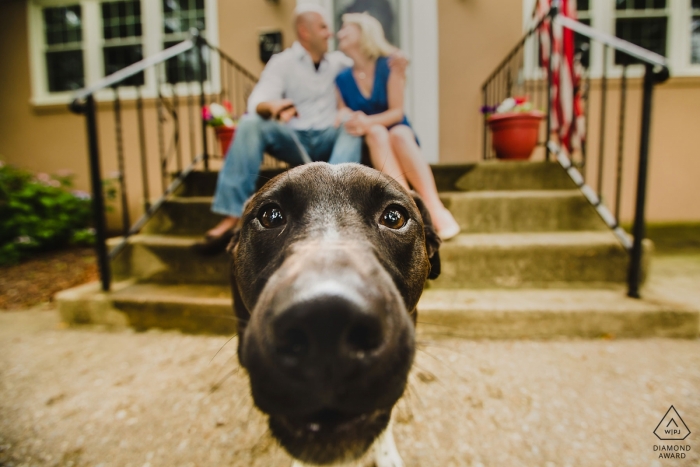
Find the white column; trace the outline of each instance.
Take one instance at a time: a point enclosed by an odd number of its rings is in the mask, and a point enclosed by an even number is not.
[[[434,163],[439,161],[439,46],[437,0],[410,0],[409,24],[404,23],[403,31],[410,31],[409,42],[411,61],[409,69],[410,80],[409,87],[410,99],[408,99],[411,108],[407,109],[413,126],[420,140],[423,156],[427,162]]]

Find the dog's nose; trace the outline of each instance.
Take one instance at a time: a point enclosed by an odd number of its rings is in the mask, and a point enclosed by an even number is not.
[[[368,305],[359,300],[335,294],[322,294],[293,303],[277,314],[277,318],[272,323],[272,336],[274,352],[280,364],[289,369],[294,369],[296,374],[306,379],[347,377],[353,370],[370,363],[376,358],[382,346],[384,331],[379,314],[368,310]]]

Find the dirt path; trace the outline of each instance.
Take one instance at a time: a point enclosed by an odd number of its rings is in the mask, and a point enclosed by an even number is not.
[[[422,345],[407,395],[397,408],[396,440],[408,466],[687,466],[700,464],[700,341],[654,339],[621,341],[485,342],[446,340]],[[244,373],[237,370],[234,342],[221,337],[188,336],[175,333],[109,333],[94,329],[62,329],[54,311],[0,313],[0,465],[123,466],[290,466],[290,461],[268,436],[262,416],[252,408]],[[652,433],[661,418],[673,403],[691,430],[687,458],[660,462],[652,447],[659,442]]]
[[[397,408],[395,433],[398,445],[408,467],[486,466],[700,466],[700,340],[552,341],[465,341],[453,339],[422,343],[408,392]],[[157,332],[106,332],[96,328],[64,329],[49,304],[30,311],[0,313],[0,466],[153,466],[290,466],[290,461],[269,436],[262,416],[251,405],[245,373],[237,368],[235,340]],[[700,255],[655,257],[646,293],[700,308]],[[665,442],[690,447],[685,459],[661,460],[653,445],[662,444],[652,433],[669,406],[674,404],[692,432],[685,442]]]

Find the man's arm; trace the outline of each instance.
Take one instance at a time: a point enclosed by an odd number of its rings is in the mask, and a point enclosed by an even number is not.
[[[260,79],[249,96],[247,108],[248,112],[257,112],[261,104],[271,103],[284,100],[284,79],[285,57],[281,54],[277,54],[272,56],[262,73]],[[260,115],[266,118],[270,116],[277,116],[284,105],[275,105],[268,109],[264,104],[261,110],[270,112],[268,116]]]

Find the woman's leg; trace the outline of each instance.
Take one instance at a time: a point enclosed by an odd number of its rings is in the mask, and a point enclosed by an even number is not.
[[[372,166],[376,169],[390,176],[400,183],[404,188],[408,189],[408,183],[403,173],[403,169],[397,161],[395,154],[392,150],[390,137],[388,129],[381,125],[373,125],[369,130],[365,136],[365,140],[369,148]]]
[[[389,130],[391,146],[404,175],[412,187],[422,198],[432,218],[435,227],[441,237],[450,238],[459,233],[459,226],[453,216],[444,206],[439,197],[432,172],[427,163],[421,158],[421,151],[415,140],[415,136],[412,129],[405,125],[396,125]]]

